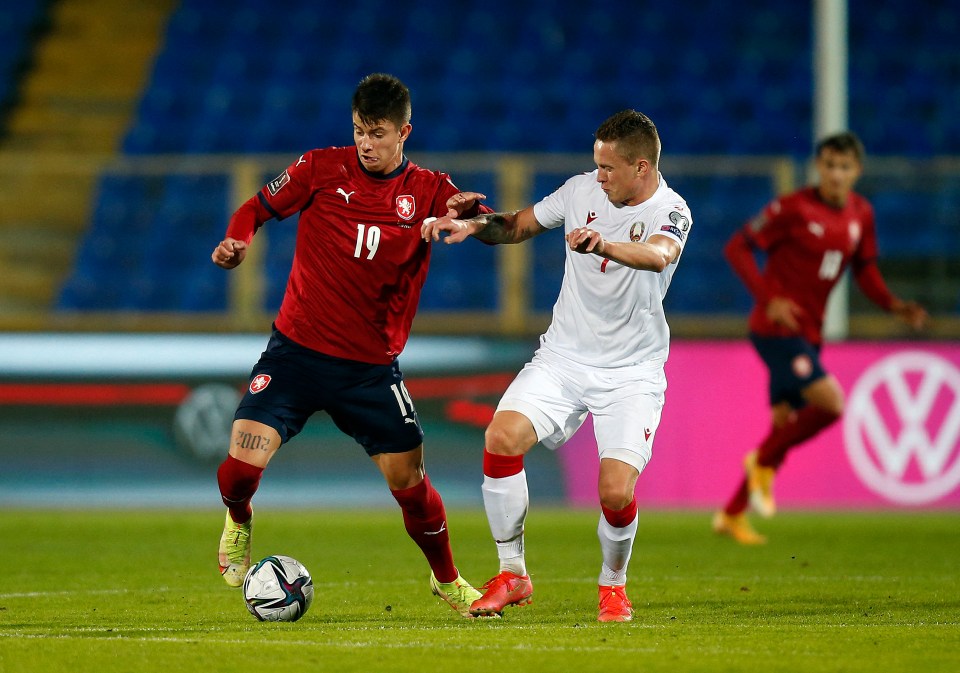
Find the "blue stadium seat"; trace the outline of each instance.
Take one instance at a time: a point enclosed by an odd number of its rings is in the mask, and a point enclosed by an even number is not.
[[[316,147],[349,143],[349,99],[359,78],[372,71],[394,71],[413,88],[415,130],[407,149],[412,152],[519,151],[584,153],[589,168],[589,148],[596,125],[616,110],[629,106],[650,114],[662,132],[665,155],[734,154],[788,155],[802,161],[811,153],[812,83],[810,5],[783,2],[774,9],[759,0],[747,0],[734,12],[722,0],[695,0],[644,7],[643,40],[637,40],[636,27],[606,5],[532,0],[519,12],[508,0],[459,0],[430,4],[362,0],[349,7],[337,3],[183,0],[171,16],[164,42],[122,148],[132,154],[251,152],[297,153]],[[861,135],[870,153],[922,156],[960,153],[960,89],[956,85],[960,54],[954,45],[960,26],[960,11],[938,0],[850,0],[850,124]],[[696,282],[695,267],[716,264],[715,249],[725,235],[769,199],[769,185],[719,179],[675,184],[690,201],[698,226],[677,283]],[[111,232],[132,218],[130,233],[137,233],[143,208],[165,219],[146,226],[185,228],[177,213],[197,206],[183,200],[183,192],[223,193],[224,185],[144,188],[140,205],[134,206],[132,186],[114,189],[104,182],[93,227]],[[462,250],[438,252],[423,303],[436,308],[480,305],[482,294],[464,283],[460,270],[469,267],[479,285],[492,264],[489,250],[465,245]],[[678,291],[671,301],[684,310],[743,305],[739,282],[724,274],[692,293]],[[557,248],[537,239],[536,307],[552,306],[559,270]],[[200,308],[217,305],[218,281],[198,276],[196,292],[175,301]],[[270,262],[268,302],[277,307],[290,263],[286,252]],[[910,206],[885,195],[876,202],[879,220],[897,221]],[[91,259],[123,267],[124,262],[102,260],[106,242],[127,239],[97,231],[90,234]],[[160,301],[148,277],[124,301],[151,305]],[[228,213],[213,204],[203,213],[204,226],[222,230]],[[93,301],[82,279],[74,279],[61,301]],[[276,245],[291,246],[295,225],[274,225]],[[395,31],[384,34],[370,16],[396,16]],[[21,33],[0,20],[0,42],[14,43]],[[553,188],[560,177],[545,176],[535,189],[537,199]],[[628,58],[610,59],[611,45],[635,45]],[[919,251],[943,245],[943,234],[915,242]],[[890,44],[910,44],[910,49],[891,49]],[[207,273],[187,265],[183,273]],[[10,7],[40,6],[37,0]]]

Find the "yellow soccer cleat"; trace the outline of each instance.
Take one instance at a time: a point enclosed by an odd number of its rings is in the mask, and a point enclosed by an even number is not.
[[[775,473],[775,468],[757,464],[757,451],[748,453],[744,461],[744,468],[746,472],[750,505],[756,512],[765,518],[771,518],[776,512],[776,506],[773,494],[773,484]]]
[[[721,510],[713,516],[712,528],[715,533],[729,536],[739,543],[745,545],[759,545],[767,543],[766,537],[755,531],[744,514],[730,515]]]
[[[481,593],[459,575],[453,582],[445,583],[440,583],[432,572],[430,578],[430,586],[433,594],[439,597],[449,604],[451,608],[465,618],[471,618],[475,617],[470,612],[470,607],[473,602],[481,597]]]
[[[243,524],[239,524],[233,521],[228,510],[224,527],[220,541],[218,559],[220,572],[227,584],[232,587],[240,587],[251,564],[251,550],[252,518]]]

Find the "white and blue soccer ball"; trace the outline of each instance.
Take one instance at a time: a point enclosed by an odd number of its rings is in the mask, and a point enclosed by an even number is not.
[[[301,563],[292,557],[281,555],[273,555],[262,559],[252,566],[247,573],[242,586],[245,604],[250,613],[261,621],[278,621],[293,622],[302,617],[310,607],[315,592],[311,575]]]

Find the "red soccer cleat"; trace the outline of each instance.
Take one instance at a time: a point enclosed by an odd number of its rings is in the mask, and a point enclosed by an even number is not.
[[[598,589],[599,597],[599,607],[598,622],[623,622],[632,620],[633,612],[631,603],[626,595],[624,586],[606,586],[600,585]]]
[[[476,616],[482,616],[501,615],[504,607],[511,605],[523,606],[532,602],[533,585],[528,575],[520,576],[508,571],[503,571],[483,584],[482,591],[483,595],[471,604],[470,613]]]

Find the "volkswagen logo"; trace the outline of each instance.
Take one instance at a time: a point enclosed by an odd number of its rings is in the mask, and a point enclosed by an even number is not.
[[[913,505],[930,503],[952,492],[960,483],[960,370],[951,362],[933,353],[921,351],[902,351],[884,358],[869,367],[856,382],[851,392],[843,426],[846,452],[855,472],[869,489],[894,502]]]

